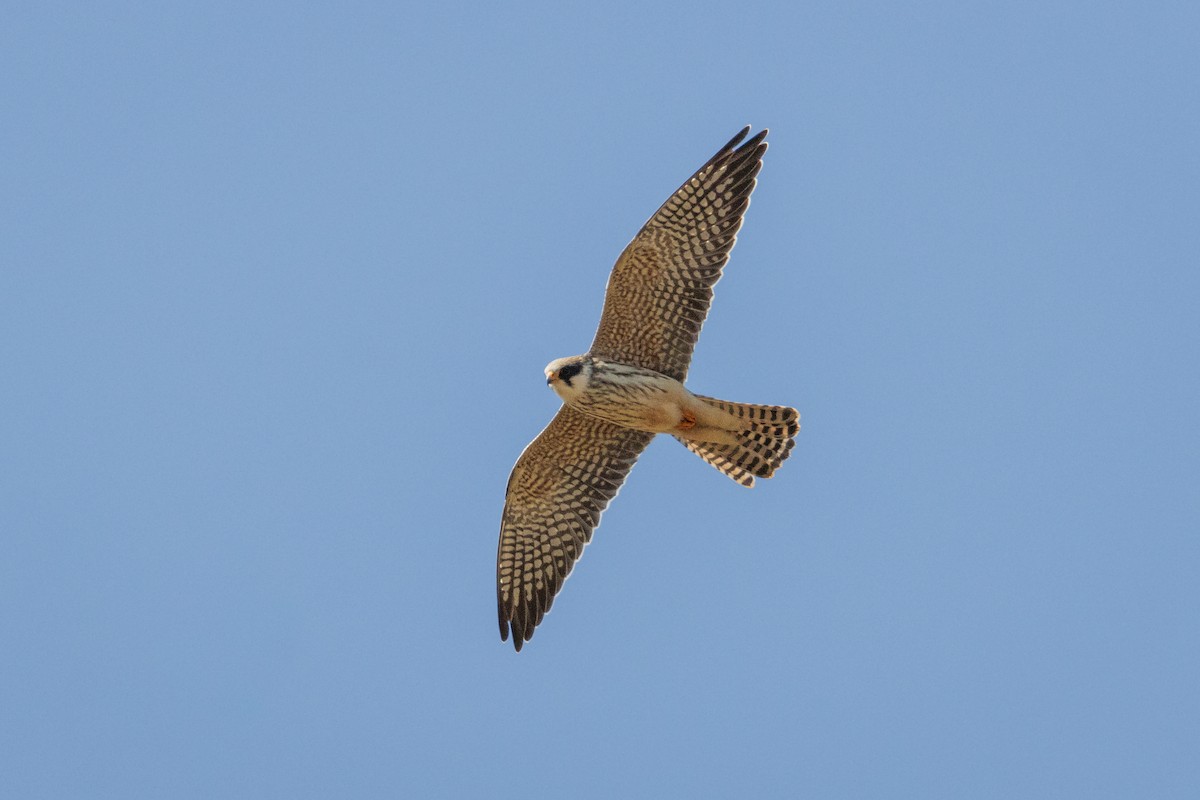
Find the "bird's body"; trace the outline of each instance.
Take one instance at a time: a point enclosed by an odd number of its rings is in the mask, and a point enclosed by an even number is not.
[[[710,429],[715,437],[721,435],[719,412],[711,411],[678,380],[654,371],[631,365],[607,361],[585,355],[556,360],[546,367],[547,382],[567,405],[581,412],[621,426],[651,433],[684,432],[699,434]],[[579,372],[567,378],[559,377],[565,368],[579,366]],[[731,442],[730,436],[721,437]]]
[[[501,636],[506,640],[511,628],[517,651],[532,635],[598,524],[601,514],[650,440],[658,433],[670,434],[714,467],[745,487],[753,486],[755,477],[769,478],[792,451],[800,415],[791,407],[735,403],[694,394],[684,386],[692,351],[749,200],[766,146],[765,130],[735,149],[749,132],[748,126],[673,194],[621,254],[610,278],[599,330],[587,354],[554,360],[545,369],[547,382],[565,403],[552,422],[522,453],[509,479],[498,553],[497,586]]]

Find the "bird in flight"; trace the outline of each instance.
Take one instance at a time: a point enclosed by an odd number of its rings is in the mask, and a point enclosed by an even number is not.
[[[765,129],[747,140],[748,125],[696,172],[650,218],[618,258],[609,279],[599,327],[588,353],[552,361],[545,369],[547,383],[565,402],[553,420],[523,451],[509,477],[498,545],[497,584],[499,624],[502,641],[511,633],[517,652],[534,633],[637,458],[657,433],[669,433],[698,456],[743,486],[752,487],[756,477],[770,478],[789,454],[800,425],[795,408],[730,402],[694,394],[684,387],[692,352],[750,200],[767,146]]]

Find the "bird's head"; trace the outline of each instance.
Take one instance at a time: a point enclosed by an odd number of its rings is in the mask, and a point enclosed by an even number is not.
[[[547,382],[564,401],[570,400],[575,398],[586,390],[592,374],[593,364],[592,359],[585,355],[566,357],[551,362],[545,369]]]

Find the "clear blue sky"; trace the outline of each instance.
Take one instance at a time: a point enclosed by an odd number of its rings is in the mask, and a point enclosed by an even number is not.
[[[0,44],[0,771],[11,798],[656,797],[1187,798],[1200,793],[1200,157],[1200,12],[1193,3],[1041,3],[465,4],[8,4]],[[610,265],[640,224],[680,182],[745,123],[772,129],[758,189],[696,353],[690,385],[709,395],[798,406],[804,423],[794,454],[776,478],[746,492],[668,439],[650,445],[535,639],[519,655],[497,638],[493,564],[505,483],[515,458],[558,407],[540,370],[591,342]]]

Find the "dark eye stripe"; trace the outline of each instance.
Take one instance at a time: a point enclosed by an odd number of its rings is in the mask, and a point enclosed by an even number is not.
[[[559,377],[561,380],[568,381],[581,372],[581,366],[577,364],[573,364],[562,367],[559,371]]]

